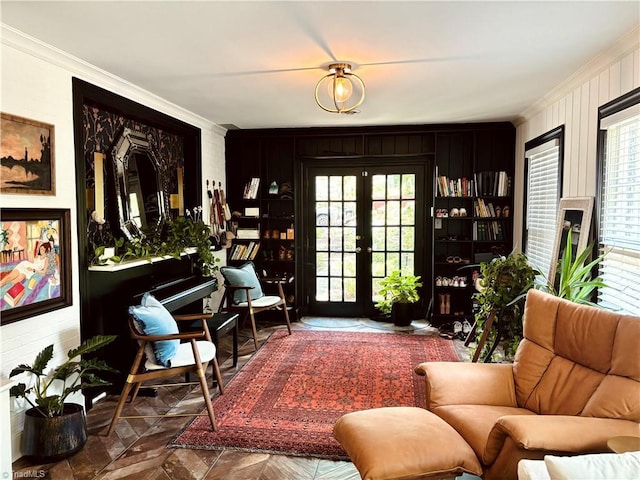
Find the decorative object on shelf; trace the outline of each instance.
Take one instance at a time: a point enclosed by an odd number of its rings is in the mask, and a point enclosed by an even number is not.
[[[347,63],[333,63],[328,66],[329,73],[320,79],[316,85],[315,90],[315,100],[318,106],[324,110],[331,113],[339,113],[351,114],[360,113],[357,109],[364,101],[366,92],[364,82],[356,75],[352,71],[352,65]]]
[[[4,194],[24,194],[55,195],[55,170],[54,125],[4,113],[0,113],[0,164],[5,167],[0,184],[0,191]],[[11,142],[3,140],[6,138],[14,138]]]
[[[278,195],[279,189],[278,183],[276,181],[272,181],[269,187],[268,193],[270,194],[268,195]]]
[[[279,189],[279,194],[281,199],[287,199],[292,200],[293,198],[294,192],[292,184],[289,182],[285,182],[283,183],[282,183]]]
[[[25,373],[30,375],[31,384],[20,383],[12,387],[10,391],[11,396],[25,399],[32,407],[25,412],[25,423],[22,438],[22,451],[25,456],[34,458],[44,463],[54,462],[74,454],[83,447],[87,439],[86,423],[82,406],[67,402],[68,397],[84,388],[108,385],[109,383],[97,376],[98,372],[117,372],[101,360],[95,359],[77,358],[92,353],[114,341],[116,337],[99,335],[87,340],[77,347],[68,351],[67,360],[49,372],[44,371],[53,357],[53,345],[44,348],[36,357],[32,365],[22,364],[10,371],[10,377]]]
[[[382,313],[387,314],[391,313],[391,317],[396,326],[408,326],[411,322],[411,304],[418,302],[420,299],[418,292],[418,288],[422,287],[420,280],[420,276],[410,275],[403,275],[400,270],[395,270],[389,275],[383,278],[380,282],[380,287],[379,294],[382,298],[375,305]]]
[[[12,209],[4,208],[0,213],[3,246],[0,252],[0,292],[1,312],[0,321],[2,325],[71,305],[71,258],[70,235],[70,209]]]

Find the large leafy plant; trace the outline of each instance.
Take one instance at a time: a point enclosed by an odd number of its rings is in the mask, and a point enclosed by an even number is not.
[[[383,278],[380,282],[381,289],[378,291],[382,298],[375,305],[381,312],[386,314],[391,312],[394,303],[414,303],[420,300],[418,292],[418,288],[422,287],[420,280],[420,276],[408,275],[403,275],[400,270],[395,270],[389,275]]]
[[[166,245],[173,254],[178,254],[188,248],[195,248],[198,256],[197,264],[204,276],[213,276],[218,269],[217,263],[220,259],[214,255],[212,249],[211,234],[210,227],[202,220],[197,218],[193,219],[189,216],[183,216],[171,221],[168,225]]]
[[[152,258],[166,256],[177,258],[188,248],[195,248],[198,259],[196,263],[204,276],[213,276],[218,269],[219,258],[213,255],[210,228],[196,211],[193,216],[187,209],[186,215],[168,221],[166,230],[163,238],[147,236],[127,241],[123,238],[116,239],[114,244],[116,255],[104,259],[105,246],[96,246],[94,250],[92,263],[100,265],[108,262],[121,263],[127,260],[140,259],[151,261]]]
[[[70,395],[84,388],[110,384],[98,376],[97,372],[118,372],[99,359],[92,359],[76,358],[93,352],[105,346],[115,340],[116,336],[108,336],[98,335],[82,343],[79,347],[69,350],[66,361],[49,372],[45,371],[53,356],[53,345],[46,346],[36,357],[32,365],[20,364],[10,372],[10,377],[24,373],[28,373],[30,377],[29,387],[26,383],[20,383],[10,388],[10,395],[16,397],[22,397],[44,417],[53,417],[62,415],[65,402]]]
[[[574,258],[571,234],[570,229],[567,236],[566,245],[559,263],[556,277],[552,283],[548,278],[539,288],[554,295],[571,301],[577,303],[599,306],[591,301],[595,290],[607,286],[600,277],[592,278],[593,269],[604,259],[604,253],[590,262],[588,260],[593,250],[594,244],[590,244],[586,249],[579,253]]]
[[[522,337],[522,321],[524,301],[528,290],[533,287],[537,271],[529,264],[525,255],[521,253],[511,253],[510,255],[496,258],[489,262],[480,264],[481,278],[479,282],[479,292],[474,294],[478,307],[475,317],[477,331],[478,335],[483,332],[486,321],[494,310],[501,324],[502,336],[502,343],[506,357],[512,357]],[[492,328],[488,336],[482,354],[486,356],[490,347],[495,341],[497,330]]]

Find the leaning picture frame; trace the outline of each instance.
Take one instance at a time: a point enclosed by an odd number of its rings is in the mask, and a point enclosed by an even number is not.
[[[2,172],[0,176],[0,193],[8,194],[55,195],[55,157],[54,153],[55,129],[54,125],[5,113],[0,113],[0,164]]]
[[[7,208],[0,210],[0,323],[3,325],[72,305],[71,281],[70,209],[13,209]]]
[[[565,248],[569,230],[571,230],[572,248],[575,256],[583,251],[589,245],[594,201],[594,197],[572,197],[570,198],[562,198],[559,203],[556,226],[556,234],[551,265],[548,278],[550,282],[554,283],[558,263],[562,257]]]

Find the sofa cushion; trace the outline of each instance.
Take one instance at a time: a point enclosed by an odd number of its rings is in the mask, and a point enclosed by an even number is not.
[[[491,464],[502,448],[502,444],[492,444],[488,443],[489,436],[496,423],[501,417],[509,415],[536,415],[532,412],[521,408],[502,406],[479,405],[453,405],[439,407],[431,410],[450,425],[464,438],[484,464]]]
[[[518,405],[539,414],[578,415],[606,418],[616,418],[640,421],[640,356],[636,353],[638,339],[640,335],[640,319],[597,308],[578,304],[538,291],[530,290],[525,304],[524,337],[516,353],[513,370]]]
[[[238,267],[230,266],[221,267],[220,271],[224,278],[226,283],[230,286],[235,287],[241,286],[252,287],[249,293],[251,300],[255,300],[263,297],[264,295],[260,282],[252,262],[247,262]],[[247,301],[246,290],[239,289],[234,292],[232,300],[235,306]]]
[[[467,473],[478,475],[482,475],[482,468],[471,448],[459,434],[442,420],[427,410],[415,407],[387,407],[349,413],[340,418],[334,426],[334,436],[343,447],[360,473],[363,480],[384,480],[399,479],[403,480],[441,478]]]
[[[620,454],[608,453],[583,455],[571,457],[563,457],[550,455],[544,456],[544,462],[551,480],[563,480],[586,479],[637,480],[640,472],[640,452],[629,452]]]
[[[140,306],[129,306],[129,313],[141,328],[143,333],[147,335],[166,335],[180,333],[175,320],[168,310],[153,296],[148,292],[143,295]],[[153,353],[155,357],[155,362],[165,367],[171,367],[170,360],[176,353],[180,342],[177,340],[167,340],[152,342],[153,349]],[[146,354],[149,355],[148,349]]]

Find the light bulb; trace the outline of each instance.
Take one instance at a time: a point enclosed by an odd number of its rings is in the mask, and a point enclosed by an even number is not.
[[[335,76],[328,84],[328,88],[329,96],[335,99],[336,102],[342,103],[347,101],[351,96],[353,92],[353,87],[351,82],[348,78],[341,76]]]

